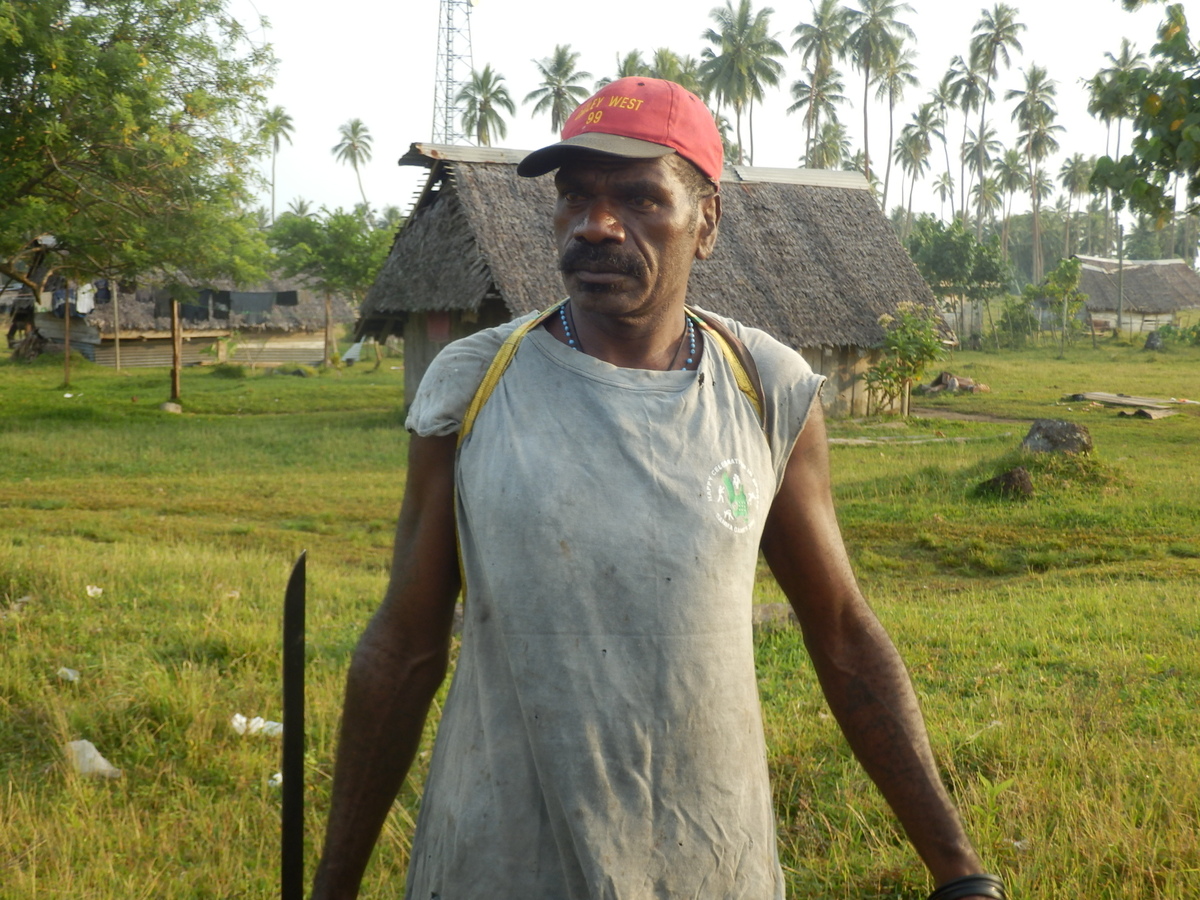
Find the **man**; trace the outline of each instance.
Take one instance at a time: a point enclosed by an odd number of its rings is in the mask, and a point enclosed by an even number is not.
[[[410,412],[410,463],[389,588],[351,663],[327,837],[314,897],[353,897],[380,828],[415,753],[429,705],[445,674],[454,603],[465,573],[465,628],[455,676],[443,713],[414,841],[406,893],[413,900],[489,899],[783,898],[752,654],[751,591],[760,547],[796,612],[826,697],[852,747],[897,814],[940,887],[938,900],[1005,896],[997,879],[985,876],[939,781],[912,689],[897,653],[856,587],[834,516],[818,392],[822,382],[794,352],[758,331],[684,308],[691,263],[713,252],[721,214],[721,143],[712,118],[699,99],[670,82],[628,77],[606,87],[572,114],[561,142],[533,153],[517,169],[531,178],[556,170],[555,233],[568,299],[548,312],[455,342],[434,359]]]

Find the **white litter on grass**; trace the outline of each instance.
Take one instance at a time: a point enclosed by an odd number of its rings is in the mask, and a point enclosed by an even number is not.
[[[103,588],[95,585],[86,585],[86,592],[89,598],[99,598],[103,593]]]
[[[236,589],[231,589],[225,593],[224,598],[230,600],[236,600],[240,598],[240,591]]]
[[[114,767],[104,758],[90,741],[84,740],[78,740],[67,743],[66,752],[68,760],[74,768],[76,772],[82,775],[116,779],[122,776],[122,771]]]
[[[78,682],[80,679],[80,673],[76,670],[64,666],[58,669],[56,675],[61,680],[69,682]]]
[[[251,735],[260,734],[271,737],[280,736],[283,730],[282,723],[266,720],[257,716],[248,720],[244,715],[237,713],[231,717],[230,723],[234,731],[241,735]]]
[[[74,397],[73,393],[68,392],[63,394],[63,398],[70,399]]]
[[[268,786],[274,788],[282,787],[283,777],[281,772],[277,772],[268,778]]]
[[[10,604],[7,610],[0,610],[0,620],[6,619],[10,616],[15,616],[21,613],[24,607],[33,600],[32,595],[26,595],[17,599]]]

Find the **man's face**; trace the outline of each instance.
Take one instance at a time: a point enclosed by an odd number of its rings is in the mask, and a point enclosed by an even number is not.
[[[554,217],[555,235],[565,284],[572,301],[587,309],[627,316],[653,312],[684,299],[693,258],[707,258],[714,246],[721,207],[716,195],[696,201],[680,168],[691,164],[672,154],[658,159],[632,160],[594,157],[571,161],[559,169],[555,179],[558,196]]]

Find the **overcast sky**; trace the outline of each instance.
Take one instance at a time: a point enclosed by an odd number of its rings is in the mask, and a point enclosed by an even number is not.
[[[376,209],[393,204],[407,211],[423,171],[395,165],[411,143],[431,140],[440,0],[320,2],[313,0],[230,0],[230,11],[249,29],[253,41],[271,43],[279,62],[268,104],[283,106],[294,119],[293,145],[283,144],[277,163],[277,213],[299,196],[318,206],[351,208],[360,198],[352,169],[332,157],[339,126],[354,117],[362,119],[374,138],[373,159],[361,172],[367,196]],[[614,73],[617,56],[638,48],[647,58],[657,46],[699,57],[714,0],[611,0],[594,4],[554,4],[539,0],[479,0],[470,15],[474,66],[489,64],[504,77],[519,111],[505,138],[493,145],[530,150],[554,141],[547,115],[535,116],[521,101],[539,82],[533,60],[548,57],[560,42],[581,53],[579,66],[597,78]],[[1057,82],[1062,151],[1046,165],[1055,175],[1067,154],[1102,155],[1105,151],[1105,127],[1087,114],[1083,82],[1106,65],[1105,52],[1118,53],[1123,35],[1144,53],[1152,46],[1164,7],[1152,3],[1135,13],[1124,12],[1118,0],[1044,0],[1017,4],[1019,20],[1028,27],[1021,37],[1023,50],[998,77],[996,103],[987,114],[1005,147],[1015,142],[1011,103],[1003,102],[1004,91],[1023,85],[1021,70],[1036,62]],[[943,76],[953,55],[964,54],[984,4],[956,0],[908,0],[913,11],[901,17],[915,32],[920,86],[910,89],[896,111],[896,132]],[[755,165],[797,166],[803,140],[802,115],[786,113],[792,83],[801,76],[799,59],[789,54],[781,87],[755,115]],[[772,30],[790,52],[796,24],[812,19],[810,0],[773,3]],[[872,163],[882,164],[887,135],[886,106],[871,104]],[[862,110],[857,106],[841,112],[855,150],[862,145]],[[927,182],[916,196],[916,208],[939,213],[940,205]],[[861,74],[843,65],[847,97],[861,99]],[[951,113],[950,133],[960,134],[962,117]],[[936,146],[931,177],[944,168]],[[900,202],[893,185],[889,207]],[[269,28],[258,28],[259,15],[267,18]]]

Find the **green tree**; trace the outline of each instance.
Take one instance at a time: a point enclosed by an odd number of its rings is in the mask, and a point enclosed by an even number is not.
[[[985,97],[989,100],[993,99],[989,86],[981,71],[973,63],[969,64],[960,56],[954,56],[945,77],[949,82],[950,93],[963,116],[963,124],[959,155],[960,165],[959,187],[960,191],[959,210],[964,222],[968,216],[966,203],[969,184],[966,176],[968,155],[965,150],[968,139],[971,112],[981,107]]]
[[[1051,311],[1055,317],[1055,325],[1060,337],[1060,358],[1064,357],[1067,341],[1072,341],[1082,330],[1082,322],[1077,318],[1088,296],[1078,291],[1083,263],[1078,258],[1060,260],[1059,264],[1039,284],[1029,287],[1028,291],[1035,297],[1048,302]]]
[[[706,96],[700,73],[700,62],[690,55],[680,56],[668,48],[658,48],[654,52],[647,74],[652,77],[675,82],[701,97]]]
[[[795,102],[786,109],[788,113],[804,110],[806,130],[804,147],[805,151],[802,160],[807,167],[814,167],[813,156],[814,138],[825,123],[838,123],[837,106],[845,101],[844,86],[839,72],[832,68],[822,68],[815,72],[804,70],[803,77],[791,85],[791,93]]]
[[[938,138],[942,145],[945,164],[944,178],[937,179],[940,183],[948,186],[948,192],[942,198],[942,202],[949,198],[951,206],[951,219],[957,216],[953,189],[954,183],[948,147],[947,130],[949,110],[956,105],[955,92],[950,74],[948,72],[939,82],[937,87],[930,93],[930,102],[936,111],[934,136]]]
[[[303,198],[298,196],[289,203],[288,212],[299,217],[307,217],[313,214],[311,202]]]
[[[917,86],[919,82],[916,74],[915,53],[904,46],[902,39],[893,50],[885,55],[878,70],[876,98],[880,100],[886,100],[888,107],[888,148],[894,148],[894,115],[896,103],[903,98],[905,88]],[[889,152],[884,177],[882,207],[886,209],[889,190],[893,153]]]
[[[1014,148],[1003,150],[992,166],[998,187],[1008,198],[1004,208],[1001,239],[1001,247],[1004,258],[1008,259],[1008,243],[1013,201],[1017,191],[1024,190],[1028,185],[1028,174],[1020,151]]]
[[[1169,188],[1173,178],[1183,182],[1186,208],[1192,212],[1200,211],[1200,46],[1192,39],[1182,4],[1169,5],[1166,10],[1166,19],[1158,30],[1158,41],[1150,51],[1152,66],[1134,69],[1126,83],[1136,110],[1133,125],[1136,132],[1130,152],[1116,161],[1107,155],[1098,161],[1093,179],[1094,186],[1112,190],[1119,207],[1127,203],[1136,210],[1152,216],[1159,228],[1172,221],[1175,199]],[[1142,5],[1138,0],[1122,0],[1127,9]]]
[[[827,114],[836,122],[834,106],[844,102],[842,75],[834,66],[834,60],[844,58],[844,46],[849,33],[847,9],[837,0],[822,0],[813,3],[811,21],[798,24],[791,32],[795,38],[792,49],[799,54],[804,76],[793,84],[791,91],[795,102],[788,112],[805,109],[805,166],[812,166],[810,153],[815,137],[821,130],[821,114]]]
[[[252,129],[273,62],[269,47],[251,47],[239,25],[226,16],[223,0],[107,0],[103,3],[78,3],[71,0],[5,0],[0,11],[0,274],[41,292],[54,276],[190,284],[225,276],[241,284],[262,277],[267,249],[245,209],[255,154],[263,148]]]
[[[885,314],[878,322],[885,330],[884,338],[877,348],[881,351],[879,360],[866,371],[865,378],[870,391],[885,398],[889,407],[897,398],[901,399],[901,416],[909,415],[909,397],[912,384],[920,378],[928,364],[943,356],[940,318],[935,308],[906,301],[898,305],[895,316]],[[884,403],[877,401],[877,408],[882,409]]]
[[[902,241],[906,238],[911,226],[913,194],[917,180],[930,166],[929,161],[932,151],[932,138],[935,132],[936,111],[932,103],[921,104],[913,115],[911,121],[902,128],[900,138],[896,145],[894,156],[910,179],[907,211],[904,228],[901,234]]]
[[[371,160],[373,139],[366,125],[358,118],[353,118],[339,127],[340,140],[331,150],[337,161],[350,164],[354,170],[364,206],[369,206],[361,180],[360,165]]]
[[[338,209],[332,212],[325,210],[319,216],[301,217],[285,212],[271,228],[268,240],[277,253],[280,269],[286,277],[301,277],[324,295],[326,319],[324,365],[330,365],[334,351],[331,308],[333,295],[345,296],[357,306],[388,256],[393,236],[392,229],[373,228],[363,216]]]
[[[953,218],[953,203],[955,187],[951,173],[947,171],[940,174],[933,184],[934,189],[941,203],[940,218],[945,219],[945,205],[948,199],[951,203]]]
[[[1089,192],[1090,180],[1095,158],[1087,159],[1080,153],[1075,153],[1064,162],[1059,171],[1059,180],[1070,201],[1086,196]],[[1073,255],[1070,237],[1071,210],[1069,209],[1064,233],[1063,258]]]
[[[270,218],[273,223],[275,217],[276,160],[281,144],[281,140],[285,140],[291,145],[294,126],[292,118],[282,106],[276,105],[264,113],[258,120],[260,138],[271,146],[271,199]]]
[[[573,110],[589,95],[589,90],[580,83],[592,78],[592,73],[576,69],[580,53],[571,51],[569,45],[556,45],[552,55],[540,61],[534,61],[541,78],[540,85],[523,99],[525,103],[535,102],[533,110],[535,114],[549,112],[552,132],[559,133]]]
[[[940,305],[955,310],[957,323],[965,321],[964,311],[966,301],[984,302],[991,319],[990,300],[1004,291],[1009,278],[1008,268],[1002,257],[997,240],[981,243],[959,220],[947,225],[929,214],[918,217],[907,243],[909,253],[918,270],[929,285]]]
[[[1027,27],[1016,20],[1017,10],[1004,3],[996,3],[991,11],[985,10],[973,28],[973,35],[969,46],[973,67],[984,71],[985,79],[980,105],[980,124],[977,134],[986,134],[986,105],[991,94],[991,81],[997,74],[998,65],[1002,63],[1007,70],[1011,64],[1010,49],[1020,53],[1023,49],[1018,36]],[[988,168],[982,145],[977,145],[975,152],[975,172],[981,180]],[[977,206],[976,223],[976,238],[981,237],[982,219],[981,211]]]
[[[1041,161],[1058,149],[1058,141],[1054,135],[1064,129],[1053,122],[1057,114],[1056,98],[1056,83],[1049,78],[1045,69],[1035,64],[1026,69],[1024,88],[1008,90],[1005,98],[1017,100],[1012,116],[1021,129],[1020,137],[1025,146],[1024,155],[1028,171],[1032,208],[1032,259],[1031,278],[1035,283],[1042,280],[1044,266],[1041,245],[1040,211],[1041,193],[1038,189]]]
[[[813,143],[809,157],[808,165],[817,169],[836,169],[842,167],[848,158],[850,150],[850,140],[844,126],[838,121],[825,121],[822,126]]]
[[[909,26],[897,20],[900,14],[913,11],[909,4],[895,0],[859,0],[859,9],[848,9],[849,31],[845,46],[846,51],[853,63],[863,74],[864,85],[863,92],[863,170],[866,177],[871,179],[869,140],[868,102],[870,87],[874,80],[873,71],[884,64],[889,55],[897,54],[902,39],[915,39],[915,34]]]
[[[712,45],[703,49],[700,72],[703,84],[720,103],[728,103],[734,110],[738,148],[744,147],[741,130],[742,112],[749,112],[749,162],[753,165],[754,147],[753,122],[753,106],[764,99],[764,86],[777,86],[784,69],[777,57],[783,57],[786,51],[770,31],[770,17],[774,11],[768,6],[756,12],[752,11],[750,0],[740,0],[736,9],[732,0],[726,0],[726,6],[712,9],[709,15],[716,27],[707,29],[701,36]],[[741,162],[740,152],[737,161]]]
[[[968,129],[961,149],[971,174],[968,192],[973,198],[977,196],[975,188],[984,177],[1002,148],[1001,144],[997,138],[995,129],[987,127],[982,140],[974,130]],[[976,238],[981,239],[981,222],[976,216]],[[981,170],[977,169],[977,165],[981,158],[984,168]]]
[[[507,111],[509,115],[515,115],[515,105],[504,83],[504,77],[495,72],[488,63],[482,71],[472,70],[470,80],[458,92],[455,102],[463,106],[462,124],[465,131],[474,135],[477,145],[490,147],[493,134],[500,139],[506,137],[507,129],[501,110]]]

